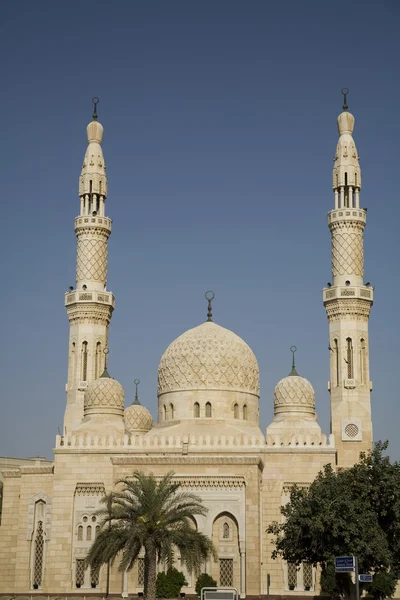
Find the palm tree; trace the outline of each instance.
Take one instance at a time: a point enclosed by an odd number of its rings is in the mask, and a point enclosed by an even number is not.
[[[86,560],[94,572],[98,572],[103,564],[112,564],[118,555],[120,560],[119,571],[131,570],[143,547],[144,549],[144,600],[155,600],[156,594],[157,560],[166,561],[169,568],[173,566],[175,547],[179,550],[182,563],[186,565],[189,571],[199,573],[207,558],[215,553],[211,540],[205,535],[194,528],[192,517],[196,515],[205,515],[208,511],[201,503],[201,498],[189,492],[180,491],[180,484],[173,481],[173,472],[169,473],[158,481],[153,474],[147,475],[135,470],[133,477],[120,480],[117,484],[122,484],[122,489],[101,498],[105,507],[97,512],[102,516],[102,528],[91,547]]]

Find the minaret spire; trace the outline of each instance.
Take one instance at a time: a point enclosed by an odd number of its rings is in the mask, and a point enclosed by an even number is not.
[[[106,355],[103,351],[108,346],[108,330],[115,302],[114,295],[106,291],[107,275],[108,239],[111,233],[112,221],[105,214],[105,205],[107,194],[107,184],[106,169],[101,145],[103,136],[103,127],[98,120],[97,107],[100,99],[93,97],[93,119],[86,128],[88,143],[79,180],[80,211],[74,222],[75,233],[77,238],[76,287],[71,289],[66,293],[65,302],[70,323],[69,360],[67,391],[67,404],[64,423],[64,431],[70,432],[79,425],[83,417],[83,402],[85,390],[89,382],[100,377],[106,370]]]
[[[360,208],[361,174],[357,149],[352,135],[355,121],[354,117],[348,110],[347,100],[348,88],[343,88],[342,93],[344,97],[343,111],[337,118],[339,137],[334,158],[333,177],[334,207],[328,214],[328,224],[331,232],[332,248],[332,282],[323,292],[324,305],[326,309],[329,322],[330,376],[329,388],[331,396],[331,426],[338,452],[338,465],[348,466],[357,462],[360,452],[372,448],[372,428],[370,398],[371,383],[369,377],[369,354],[368,323],[370,308],[373,302],[373,288],[368,284],[364,286],[364,242],[363,235],[366,222],[366,209]]]

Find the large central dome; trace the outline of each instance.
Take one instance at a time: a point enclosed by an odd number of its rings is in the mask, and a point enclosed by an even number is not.
[[[248,345],[236,334],[210,321],[187,331],[173,341],[164,353],[159,364],[158,377],[158,391],[159,395],[170,392],[185,390],[199,390],[210,389],[229,390],[259,395],[259,369],[256,357]]]

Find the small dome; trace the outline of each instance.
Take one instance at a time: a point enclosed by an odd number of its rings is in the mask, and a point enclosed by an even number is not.
[[[84,416],[96,414],[110,414],[123,415],[124,411],[124,391],[120,383],[111,377],[105,369],[101,377],[90,383],[87,388],[84,399]]]
[[[295,372],[280,380],[275,388],[274,395],[274,415],[287,412],[292,413],[308,413],[315,417],[315,392],[310,382],[306,379],[300,376]]]
[[[128,431],[132,433],[137,432],[147,432],[152,428],[153,424],[153,420],[151,415],[148,409],[140,404],[141,403],[135,401],[132,405],[126,408],[124,412],[124,418],[125,426]]]
[[[259,369],[256,357],[250,348],[241,338],[231,331],[223,328],[210,320],[184,333],[171,343],[162,356],[158,371],[158,392],[159,396],[164,393],[185,390],[197,390],[210,389],[229,390],[259,395]]]

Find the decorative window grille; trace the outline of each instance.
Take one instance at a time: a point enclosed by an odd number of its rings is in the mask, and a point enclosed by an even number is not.
[[[101,346],[101,342],[97,342],[96,346],[95,361],[95,379],[99,378],[101,374],[101,359],[102,355]]]
[[[91,583],[91,587],[93,588],[98,586],[99,584],[99,571],[92,571],[91,569],[90,577]]]
[[[82,345],[82,381],[86,381],[87,379],[87,374],[88,354],[88,344],[85,340]]]
[[[207,402],[205,406],[205,415],[208,419],[209,418],[212,416],[212,407],[210,402]]]
[[[347,338],[347,375],[348,379],[352,379],[353,377],[353,347],[351,338]]]
[[[313,586],[313,575],[312,564],[310,563],[303,563],[303,582],[304,588],[309,588],[310,590]]]
[[[246,420],[247,420],[248,416],[247,406],[246,403],[243,407],[243,419]]]
[[[230,528],[228,523],[226,521],[223,525],[223,539],[229,539],[230,535]]]
[[[239,418],[239,408],[238,404],[235,404],[234,407],[234,418],[237,419]]]
[[[77,537],[78,541],[82,541],[83,539],[83,526],[78,526],[78,533]]]
[[[173,420],[174,416],[174,406],[171,402],[170,407],[170,419]]]
[[[39,520],[35,537],[34,565],[33,578],[33,587],[36,589],[40,588],[42,583],[43,569],[44,547],[44,541],[43,522]]]
[[[89,526],[87,526],[86,535],[86,539],[87,541],[91,541],[92,539],[92,528],[89,524]]]
[[[142,587],[144,586],[144,570],[145,572],[144,565],[144,558],[138,558],[137,562],[138,564],[137,586]]]
[[[288,582],[289,588],[291,587],[296,588],[297,586],[297,579],[298,571],[296,565],[293,563],[288,563],[287,567],[288,577]]]
[[[233,587],[233,559],[219,559],[220,573],[220,587]]]
[[[76,587],[80,588],[81,587],[82,587],[84,583],[85,567],[85,560],[83,559],[76,559],[76,573],[75,577]]]
[[[194,416],[195,418],[199,418],[200,416],[200,406],[198,402],[197,401],[194,405]]]

